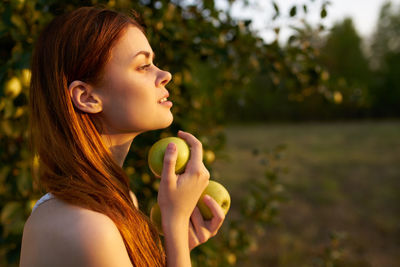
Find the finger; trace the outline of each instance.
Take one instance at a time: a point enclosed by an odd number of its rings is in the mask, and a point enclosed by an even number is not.
[[[196,206],[190,218],[195,230],[199,242],[202,243],[206,242],[209,238],[210,236],[210,232],[207,228],[205,224],[204,220],[198,207]]]
[[[190,148],[191,152],[190,153],[190,159],[188,163],[187,168],[193,168],[193,165],[202,162],[203,156],[203,150],[201,142],[195,137],[191,134],[186,132],[180,131],[179,130],[178,135],[178,136],[185,140],[188,144]]]
[[[200,243],[197,238],[195,232],[193,224],[190,221],[189,228],[189,249],[191,250],[195,247],[199,245]]]
[[[169,143],[166,149],[166,151],[164,157],[162,173],[162,176],[161,183],[163,180],[169,184],[173,184],[171,183],[176,182],[175,168],[177,157],[177,152],[176,145],[173,143]]]
[[[225,218],[225,214],[221,207],[213,198],[206,194],[203,198],[204,203],[209,207],[213,216],[210,221],[206,221],[206,225],[210,232],[214,235],[215,235],[218,230],[222,225],[223,222]]]

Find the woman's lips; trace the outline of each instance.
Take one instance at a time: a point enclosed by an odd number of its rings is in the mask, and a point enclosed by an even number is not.
[[[158,102],[162,105],[166,106],[167,107],[172,107],[173,105],[174,104],[170,101],[166,100]]]

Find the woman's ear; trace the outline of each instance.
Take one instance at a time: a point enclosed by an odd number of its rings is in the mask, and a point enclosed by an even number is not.
[[[69,90],[72,101],[75,107],[84,112],[90,113],[94,114],[102,111],[102,103],[101,99],[98,94],[94,93],[94,88],[90,85],[84,82],[78,80],[74,80],[69,86]]]

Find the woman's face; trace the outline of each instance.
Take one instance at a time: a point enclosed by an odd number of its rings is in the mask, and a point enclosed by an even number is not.
[[[128,133],[132,132],[136,133],[168,127],[172,123],[173,117],[171,111],[172,102],[166,101],[162,98],[168,97],[168,92],[165,87],[172,77],[169,72],[161,70],[153,64],[153,51],[146,37],[137,27],[129,26],[112,50],[110,59],[105,67],[104,75],[100,86],[96,88],[99,95],[101,96],[103,109],[101,115],[105,129],[109,134]]]

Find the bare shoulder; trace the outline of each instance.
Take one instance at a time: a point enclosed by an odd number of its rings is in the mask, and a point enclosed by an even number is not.
[[[28,219],[25,225],[23,235],[21,251],[20,266],[61,266],[97,266],[101,267],[122,266],[132,266],[125,246],[122,237],[113,221],[107,216],[101,213],[70,205],[56,199],[52,199],[39,206],[31,215]]]

